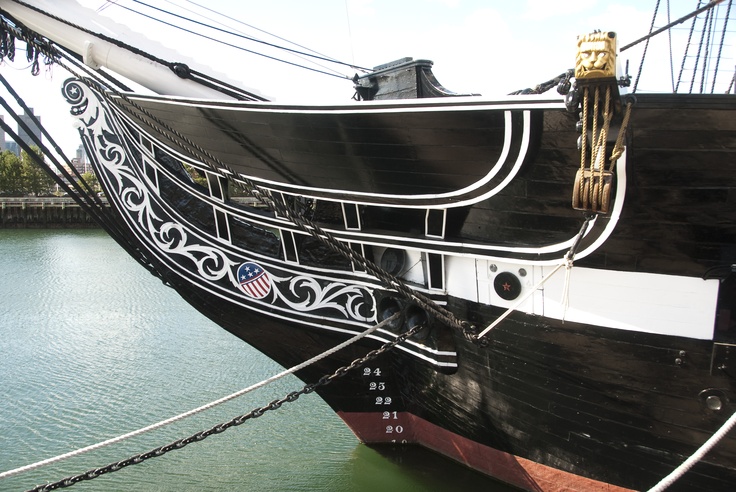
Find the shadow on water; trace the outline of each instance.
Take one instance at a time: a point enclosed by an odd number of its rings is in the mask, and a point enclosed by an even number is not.
[[[480,490],[492,492],[517,492],[519,489],[495,480],[420,446],[366,445],[358,445],[353,452],[354,466],[353,474],[354,478],[354,492],[365,492],[377,490],[388,491],[417,491],[448,492],[463,490]]]

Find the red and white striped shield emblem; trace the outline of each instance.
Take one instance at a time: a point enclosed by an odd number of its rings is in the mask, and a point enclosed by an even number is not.
[[[271,279],[267,272],[259,265],[253,262],[246,262],[239,267],[237,272],[238,280],[240,286],[246,294],[256,299],[261,299],[267,296],[271,290]]]

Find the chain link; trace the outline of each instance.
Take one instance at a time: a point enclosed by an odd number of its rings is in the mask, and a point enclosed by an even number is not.
[[[260,417],[267,412],[279,409],[285,403],[295,402],[300,396],[314,392],[317,388],[327,385],[368,362],[387,352],[424,328],[424,325],[419,325],[398,336],[394,340],[384,343],[380,348],[370,351],[364,356],[354,360],[349,365],[340,367],[331,374],[322,376],[317,382],[306,385],[299,390],[291,392],[279,399],[275,399],[266,405],[234,418],[229,421],[218,424],[208,429],[151,450],[102,467],[93,469],[81,474],[67,477],[59,481],[35,487],[26,492],[45,492],[68,487],[80,482],[95,479],[105,474],[114,472],[131,465],[139,464],[149,459],[159,457],[169,452],[181,449],[190,444],[201,441],[212,435],[221,433],[233,427],[244,424],[248,420]]]

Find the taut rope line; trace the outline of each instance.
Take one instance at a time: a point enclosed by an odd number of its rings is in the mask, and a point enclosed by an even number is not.
[[[698,462],[719,442],[723,439],[726,435],[736,424],[736,412],[735,412],[700,448],[684,462],[647,492],[662,492],[670,486],[683,475],[693,466]]]
[[[102,448],[157,429],[200,413],[265,386],[302,369],[356,342],[379,329],[399,316],[399,312],[395,315],[334,347],[314,357],[280,373],[232,394],[170,418],[122,435],[95,444],[11,470],[0,473],[0,479],[6,478],[29,471],[98,449]]]

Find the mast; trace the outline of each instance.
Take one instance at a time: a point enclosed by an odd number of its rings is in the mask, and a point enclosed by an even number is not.
[[[94,32],[107,31],[118,39],[124,39],[127,44],[147,52],[156,53],[157,58],[162,58],[185,64],[193,68],[199,65],[193,60],[188,60],[177,52],[170,50],[151,40],[74,2],[46,0],[27,0],[23,2],[41,11],[33,9],[10,0],[0,0],[0,7],[20,23],[81,57],[86,65],[94,69],[103,67],[131,80],[158,94],[162,94],[207,99],[234,99],[221,92],[175,74],[169,66],[133,52],[74,26],[95,26]],[[69,24],[56,20],[52,16],[71,20]],[[236,86],[241,84],[231,81],[225,81],[231,85]],[[224,80],[225,76],[218,75],[219,80]]]

